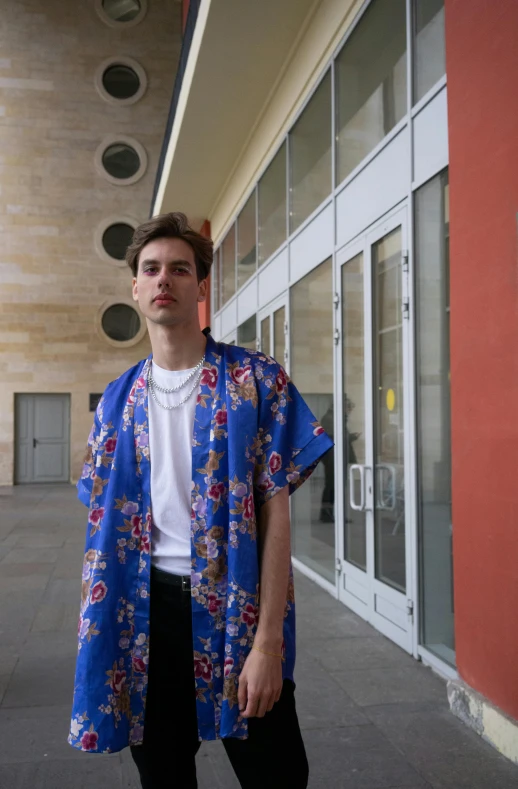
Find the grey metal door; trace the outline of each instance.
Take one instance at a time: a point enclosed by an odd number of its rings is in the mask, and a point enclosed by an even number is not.
[[[70,403],[69,395],[57,394],[21,394],[16,396],[16,461],[15,482],[18,484],[58,482],[69,482],[69,437]]]

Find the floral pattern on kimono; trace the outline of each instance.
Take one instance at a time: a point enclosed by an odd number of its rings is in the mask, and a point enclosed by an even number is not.
[[[209,334],[196,407],[192,450],[191,581],[193,633],[193,693],[196,699],[199,738],[247,737],[247,721],[240,716],[237,698],[239,676],[254,641],[260,610],[260,597],[257,542],[257,518],[260,507],[287,484],[292,494],[308,477],[332,444],[281,366],[263,353],[215,342]],[[152,524],[147,376],[151,356],[109,384],[97,408],[77,493],[88,508],[87,538],[84,557],[75,687],[69,742],[79,750],[110,753],[143,742],[149,646],[150,565]],[[295,607],[293,577],[291,568],[283,628],[283,677],[293,679],[295,659]]]

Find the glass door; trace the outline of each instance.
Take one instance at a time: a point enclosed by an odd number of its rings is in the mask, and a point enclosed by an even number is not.
[[[408,536],[410,519],[409,514],[409,422],[406,405],[409,399],[410,364],[409,343],[409,298],[405,211],[399,211],[345,250],[339,255],[341,322],[338,365],[341,375],[339,429],[343,484],[340,595],[344,602],[407,650],[412,652],[411,555]]]
[[[287,294],[274,302],[260,312],[259,317],[259,332],[257,345],[259,350],[272,357],[287,370],[288,368],[288,321]]]

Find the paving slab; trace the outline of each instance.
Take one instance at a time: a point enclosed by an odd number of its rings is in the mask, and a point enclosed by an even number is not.
[[[363,713],[361,709],[324,668],[315,660],[306,658],[304,654],[300,654],[296,665],[295,678],[297,688],[296,699],[296,705],[302,731],[321,728],[327,728],[331,725],[338,727],[367,725],[371,722]],[[313,736],[308,732],[307,737]]]
[[[374,726],[360,726],[362,727],[332,728],[311,731],[311,737],[306,738],[306,747],[310,769],[310,789],[343,789],[390,789],[395,786],[405,787],[410,786],[426,789],[427,784],[407,761],[383,736]]]
[[[374,669],[392,667],[399,668],[406,658],[413,665],[413,659],[403,654],[401,649],[383,637],[374,637],[369,635],[352,638],[328,638],[323,644],[321,639],[307,638],[302,641],[304,651],[311,657],[318,659],[325,670],[331,673],[353,670]]]
[[[333,672],[332,675],[338,683],[351,697],[356,703],[362,707],[376,704],[435,701],[440,704],[444,702],[445,683],[428,668],[422,666],[415,661],[413,665],[401,667],[388,667],[384,668],[351,670],[343,672]],[[406,656],[402,655],[402,663],[406,663]]]
[[[123,789],[121,765],[116,761],[106,763],[99,760],[104,757],[97,756],[91,757],[86,756],[84,761],[80,766],[67,760],[51,760],[45,759],[41,762],[20,764],[0,764],[0,786],[12,789],[72,789]]]

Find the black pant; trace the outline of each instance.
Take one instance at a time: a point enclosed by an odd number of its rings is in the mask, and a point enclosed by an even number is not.
[[[161,581],[157,573],[152,571],[151,587],[150,642],[150,659],[143,745],[132,747],[131,752],[139,771],[143,789],[193,789],[197,787],[195,757],[199,747],[194,686],[193,649],[190,594]],[[285,680],[280,700],[264,718],[249,718],[249,739],[226,738],[222,741],[242,789],[306,789],[308,780],[308,765],[295,709],[294,686],[290,680]]]

